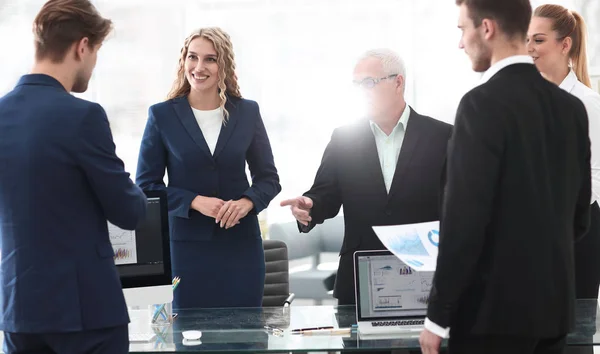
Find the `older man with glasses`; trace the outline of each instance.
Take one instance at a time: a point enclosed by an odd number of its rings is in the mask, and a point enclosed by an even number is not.
[[[367,51],[359,60],[354,70],[354,83],[359,86],[365,100],[366,116],[361,122],[336,129],[326,149],[312,188],[302,196],[281,202],[281,206],[290,206],[301,232],[307,232],[325,220],[336,216],[343,204],[344,209],[345,233],[334,293],[340,305],[355,304],[355,287],[353,275],[353,253],[358,250],[385,249],[371,228],[375,225],[406,224],[439,220],[440,183],[446,155],[446,146],[452,130],[451,125],[419,114],[407,104],[404,98],[406,79],[405,67],[400,57],[388,48]]]

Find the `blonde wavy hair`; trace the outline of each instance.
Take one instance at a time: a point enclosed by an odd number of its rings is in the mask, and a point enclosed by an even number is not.
[[[209,27],[196,30],[187,37],[181,50],[177,72],[177,76],[169,93],[167,99],[171,99],[186,96],[190,93],[191,87],[185,75],[185,63],[191,41],[199,37],[204,38],[211,41],[217,53],[217,58],[219,81],[218,80],[219,95],[221,99],[220,107],[223,111],[224,115],[224,121],[228,121],[229,113],[225,108],[227,100],[227,96],[241,98],[237,76],[235,72],[236,68],[232,44],[229,35],[219,27]]]

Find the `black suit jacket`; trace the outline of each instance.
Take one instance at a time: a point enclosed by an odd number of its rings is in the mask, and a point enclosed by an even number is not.
[[[342,204],[344,208],[345,233],[334,293],[340,304],[354,304],[353,252],[357,250],[385,249],[373,231],[371,226],[402,224],[439,220],[439,196],[441,171],[445,159],[447,144],[452,128],[449,124],[417,114],[412,107],[389,195],[385,187],[374,136],[368,120],[352,125],[336,129],[325,151],[312,188],[304,195],[314,200],[311,212],[312,221],[308,228],[299,225],[301,231],[308,232],[313,226],[337,215]]]
[[[464,96],[458,108],[453,135],[449,143],[438,260],[427,317],[442,327],[451,327],[451,336],[469,334],[551,337],[567,334],[574,323],[574,277],[573,242],[587,230],[591,193],[590,170],[590,146],[587,115],[583,104],[577,99],[544,79],[532,64],[513,64],[502,69],[486,83],[472,90]]]

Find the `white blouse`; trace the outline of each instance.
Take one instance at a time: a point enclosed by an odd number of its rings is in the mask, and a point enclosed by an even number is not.
[[[211,153],[214,154],[217,142],[220,132],[223,120],[223,111],[219,108],[212,110],[199,110],[192,107],[193,113],[200,128]]]
[[[592,197],[591,204],[600,199],[600,94],[586,86],[578,80],[576,75],[572,69],[567,76],[559,86],[561,88],[575,96],[583,102],[587,110],[589,122],[589,136],[591,143],[591,166],[592,188]]]

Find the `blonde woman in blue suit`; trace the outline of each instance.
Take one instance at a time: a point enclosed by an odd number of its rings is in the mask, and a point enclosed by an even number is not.
[[[174,308],[234,307],[261,307],[264,285],[265,267],[261,236],[257,216],[281,190],[269,140],[256,102],[242,98],[238,87],[233,50],[229,35],[219,28],[203,28],[192,33],[186,40],[181,52],[177,78],[166,102],[159,103],[151,107],[140,150],[136,181],[144,190],[165,189],[168,195],[173,275],[181,277],[181,283],[174,295]],[[250,184],[246,173],[246,162],[253,178]],[[163,180],[165,170],[168,174],[168,187]]]

